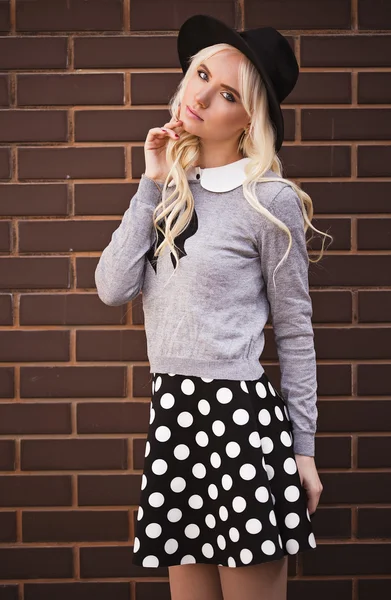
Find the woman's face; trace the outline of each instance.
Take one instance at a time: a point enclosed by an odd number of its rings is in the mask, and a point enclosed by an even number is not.
[[[239,96],[238,69],[241,56],[228,50],[224,50],[206,60],[196,68],[185,89],[181,103],[179,117],[183,122],[183,128],[190,133],[194,134],[206,141],[228,142],[232,140],[235,145],[239,137],[250,121]],[[202,120],[190,115],[188,107],[196,112]],[[238,92],[233,92],[231,88]]]

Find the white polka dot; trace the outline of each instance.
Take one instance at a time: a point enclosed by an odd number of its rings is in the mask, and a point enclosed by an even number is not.
[[[210,543],[206,543],[202,545],[201,550],[203,555],[207,558],[212,558],[214,554],[214,551],[212,546]]]
[[[234,422],[238,425],[242,425],[246,424],[249,420],[249,414],[247,410],[243,409],[238,409],[236,410],[235,410],[232,417]]]
[[[249,437],[249,441],[252,447],[259,448],[261,445],[261,441],[260,436],[258,431],[255,431],[251,433]]]
[[[195,386],[194,382],[190,379],[184,379],[181,384],[181,389],[184,394],[189,395],[193,394],[195,390]]]
[[[149,455],[150,451],[150,443],[151,442],[147,441],[145,447],[145,452],[144,456],[147,457]]]
[[[192,471],[193,475],[197,478],[200,479],[204,478],[206,474],[206,470],[205,466],[201,463],[197,463],[193,466]]]
[[[246,564],[250,563],[253,558],[253,556],[252,552],[248,549],[245,548],[241,550],[240,555],[240,560],[243,561],[241,562]]]
[[[231,476],[227,474],[224,474],[222,478],[222,486],[226,491],[230,490],[233,484],[233,480]]]
[[[155,392],[159,390],[161,386],[162,382],[162,380],[161,376],[158,376],[155,381]]]
[[[190,454],[190,450],[188,446],[184,444],[180,444],[175,447],[173,452],[175,457],[179,460],[183,460],[187,459]]]
[[[264,398],[267,396],[267,391],[263,383],[261,382],[257,382],[255,385],[255,390],[259,397]]]
[[[215,468],[219,468],[221,465],[221,458],[217,452],[213,452],[210,458],[211,465]]]
[[[219,516],[222,521],[226,521],[228,518],[228,511],[226,507],[225,506],[221,506],[219,509]]]
[[[232,568],[235,568],[236,566],[236,562],[234,558],[233,557],[229,557],[228,560],[228,566]]]
[[[268,489],[264,486],[261,486],[256,489],[255,494],[256,499],[260,502],[265,503],[269,500],[269,493]]]
[[[150,404],[150,417],[149,424],[152,424],[154,420],[155,416],[155,411],[153,407],[152,408],[152,404]]]
[[[306,508],[306,515],[308,520],[311,521],[311,518],[308,508]]]
[[[197,494],[191,495],[188,501],[189,506],[194,509],[198,509],[202,507],[203,505],[203,500],[201,496]]]
[[[229,535],[230,539],[234,542],[236,542],[239,540],[240,536],[238,529],[234,527],[231,527],[229,530]]]
[[[245,499],[241,496],[235,496],[232,502],[232,506],[234,511],[239,513],[244,511],[246,507],[247,503]]]
[[[274,410],[275,412],[275,414],[278,420],[282,422],[284,420],[284,416],[279,406],[276,405]]]
[[[163,425],[158,427],[157,428],[155,432],[155,437],[158,441],[163,442],[167,441],[171,436],[171,432],[169,428]]]
[[[219,534],[217,538],[217,543],[220,549],[223,550],[226,548],[226,541],[223,535]]]
[[[289,539],[286,543],[286,549],[289,554],[296,554],[299,550],[299,543],[294,539]]]
[[[142,477],[141,486],[141,490],[145,489],[145,488],[147,484],[147,478],[145,474],[143,473]]]
[[[186,482],[184,478],[178,476],[173,479],[170,484],[170,487],[173,491],[178,493],[183,491],[184,490],[186,486]]]
[[[181,559],[180,564],[191,564],[196,563],[196,560],[194,556],[190,555],[186,555]]]
[[[247,393],[249,393],[248,387],[245,381],[241,381],[240,384],[241,389]]]
[[[174,396],[170,393],[167,392],[162,395],[160,399],[160,405],[165,409],[170,409],[175,404],[175,400]]]
[[[292,445],[292,441],[291,437],[287,431],[283,431],[280,435],[280,439],[281,441],[284,446],[289,447]]]
[[[162,532],[162,528],[160,524],[156,523],[151,523],[146,526],[145,531],[146,535],[150,538],[154,539],[160,536]]]
[[[178,544],[177,540],[173,539],[175,538],[171,538],[167,540],[164,546],[164,549],[167,554],[174,554],[177,550],[179,545]]]
[[[274,475],[274,471],[273,467],[269,464],[267,464],[266,463],[265,468],[267,475],[269,481],[273,479]]]
[[[269,514],[269,519],[270,523],[274,526],[278,525],[277,524],[276,516],[274,510],[272,509]]]
[[[198,408],[199,412],[205,416],[208,415],[211,409],[210,410],[210,405],[208,401],[204,399],[201,399],[198,403]]]
[[[139,506],[137,516],[137,520],[140,521],[142,519],[144,512],[143,508],[141,507],[143,506]]]
[[[241,449],[238,443],[233,441],[227,443],[226,447],[226,451],[227,455],[231,458],[233,458],[237,457],[240,453]]]
[[[163,494],[159,492],[155,492],[151,493],[148,499],[150,505],[154,507],[158,507],[162,506],[165,500]]]
[[[195,437],[195,439],[196,443],[200,446],[202,447],[206,447],[208,445],[209,439],[207,433],[203,431],[198,431]]]
[[[194,523],[191,523],[185,527],[184,532],[185,536],[191,539],[193,539],[197,538],[200,534],[200,529],[198,525]]]
[[[206,525],[210,528],[214,528],[216,525],[216,521],[215,517],[211,514],[207,514],[209,515],[206,515],[205,520]]]
[[[215,380],[211,378],[207,378],[201,377],[202,381],[206,382],[204,383],[209,383],[214,381]]]
[[[278,540],[280,548],[283,549],[282,539],[280,534],[278,534]]]
[[[245,527],[247,531],[251,534],[255,534],[259,533],[262,529],[262,523],[258,520],[260,519],[252,518],[245,523]]]
[[[253,479],[256,475],[256,471],[255,466],[249,463],[246,463],[240,467],[239,472],[240,476],[245,480],[249,480]]]
[[[153,461],[151,468],[152,472],[157,475],[161,475],[165,473],[167,471],[168,467],[168,466],[167,462],[163,459],[157,459]]]
[[[167,518],[169,521],[174,523],[179,521],[182,517],[182,511],[178,508],[173,508],[169,510],[167,514]]]
[[[143,567],[157,567],[159,566],[159,562],[157,557],[153,555],[148,555],[143,559],[142,564]]]
[[[270,391],[273,396],[276,396],[276,392],[270,381],[268,381],[268,386]]]
[[[216,396],[217,400],[221,403],[224,404],[228,403],[232,400],[233,394],[233,393],[230,389],[226,387],[222,387],[217,391]]]
[[[258,419],[261,425],[265,426],[269,425],[271,421],[271,417],[270,412],[266,409],[261,409],[258,414]]]
[[[286,473],[291,475],[296,473],[297,471],[297,466],[296,462],[293,457],[289,457],[284,461],[283,466],[284,470]]]
[[[274,447],[274,444],[271,438],[267,436],[261,438],[262,450],[264,454],[268,454],[272,452]]]
[[[139,550],[140,546],[140,541],[138,537],[136,536],[134,539],[133,553],[135,553]]]
[[[284,497],[290,502],[295,502],[300,496],[300,492],[298,487],[294,485],[291,485],[286,488],[284,492]]]
[[[214,484],[210,484],[208,487],[208,492],[209,496],[213,499],[217,499],[218,495],[218,490],[216,485]]]
[[[220,437],[221,436],[224,434],[226,427],[225,429],[225,425],[221,420],[217,420],[213,422],[212,426],[212,430],[215,435]]]
[[[287,528],[291,529],[295,528],[299,525],[300,521],[300,516],[296,513],[292,512],[285,516],[285,524]]]
[[[308,537],[308,541],[311,546],[311,547],[316,548],[317,546],[313,531],[311,532]]]
[[[193,421],[194,420],[192,415],[190,412],[184,411],[179,414],[177,420],[179,425],[182,427],[186,428],[192,425]]]
[[[267,540],[263,542],[261,546],[261,549],[264,554],[271,555],[275,553],[276,549],[276,547],[274,543],[270,540]]]

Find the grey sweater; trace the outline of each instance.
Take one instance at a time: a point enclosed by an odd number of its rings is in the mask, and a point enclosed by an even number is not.
[[[281,372],[281,394],[287,406],[293,428],[295,453],[313,456],[317,417],[317,385],[311,298],[309,294],[308,269],[309,264],[300,201],[295,191],[270,170],[266,175],[277,181],[256,184],[256,199],[274,215],[288,225],[292,235],[292,245],[288,257],[275,273],[276,293],[273,284],[273,272],[288,247],[288,235],[252,208],[244,196],[241,185],[227,192],[217,193],[203,188],[197,178],[188,178],[195,204],[195,211],[190,225],[176,240],[180,256],[178,271],[168,280],[174,269],[174,257],[167,249],[157,260],[152,257],[156,238],[152,222],[153,211],[161,199],[161,192],[152,180],[143,174],[136,192],[109,244],[102,253],[95,272],[95,280],[99,297],[107,305],[116,306],[131,301],[142,291],[145,328],[150,371],[235,380],[256,380],[265,371],[259,360],[265,344],[264,329],[270,310]]]

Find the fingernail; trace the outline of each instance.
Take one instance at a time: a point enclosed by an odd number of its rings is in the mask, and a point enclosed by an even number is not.
[[[167,132],[167,130],[163,128],[161,128],[161,130]]]
[[[179,138],[179,135],[175,133],[175,137],[178,138]]]

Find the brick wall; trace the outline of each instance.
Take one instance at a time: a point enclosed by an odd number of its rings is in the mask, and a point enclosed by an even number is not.
[[[175,49],[178,28],[186,17],[203,11],[241,29],[272,24],[289,38],[302,68],[298,86],[283,104],[287,139],[280,153],[286,176],[298,182],[312,196],[316,217],[313,224],[335,238],[323,261],[310,267],[319,389],[316,462],[324,488],[314,525],[318,551],[289,559],[289,598],[357,600],[391,596],[391,377],[391,171],[391,5],[389,0],[227,0],[203,2],[171,0],[0,0],[0,600],[91,599],[141,600],[169,598],[168,570],[132,567],[131,558],[147,430],[151,389],[143,322],[142,295],[123,307],[107,307],[98,299],[94,285],[95,266],[135,192],[144,166],[143,145],[148,129],[168,120],[167,101],[182,76]],[[268,324],[266,348],[262,360],[271,378],[278,383],[279,370],[272,332]]]

